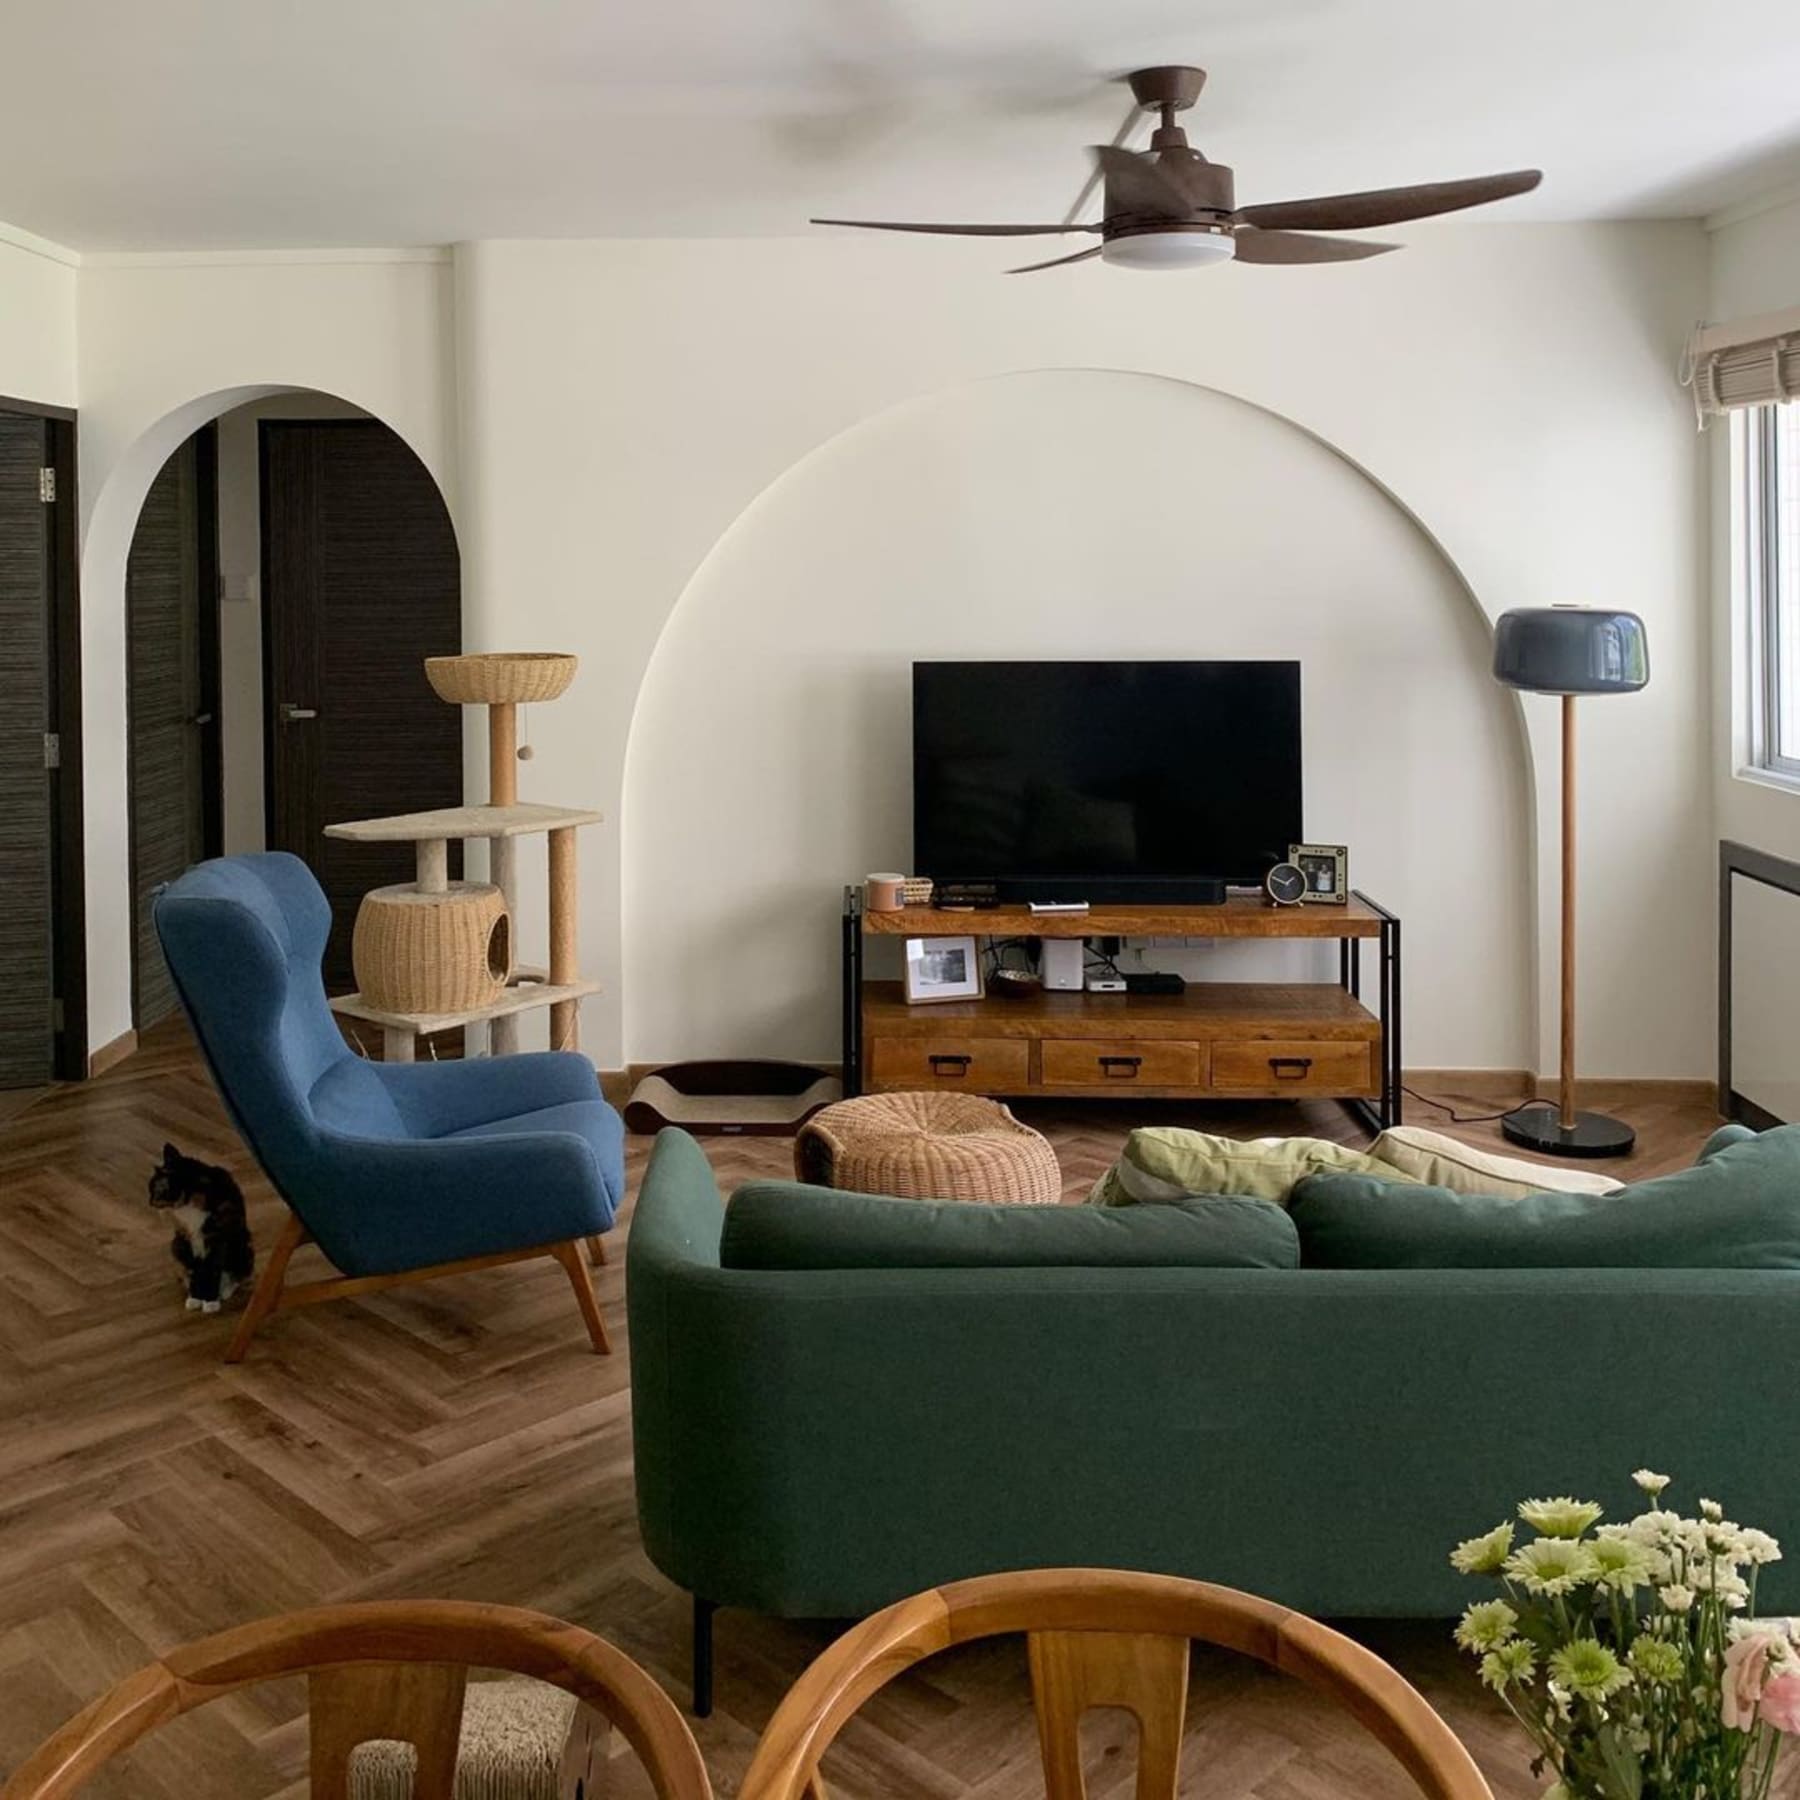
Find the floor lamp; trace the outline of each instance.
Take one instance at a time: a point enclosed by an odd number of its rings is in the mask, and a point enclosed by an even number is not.
[[[1631,1127],[1602,1114],[1577,1111],[1574,1103],[1575,1021],[1576,768],[1574,727],[1577,696],[1635,692],[1648,681],[1647,642],[1641,619],[1629,612],[1558,606],[1512,610],[1498,619],[1493,667],[1496,680],[1517,690],[1560,695],[1562,730],[1561,911],[1561,1060],[1558,1102],[1532,1101],[1502,1117],[1505,1137],[1529,1149],[1562,1156],[1593,1158],[1627,1154],[1636,1138]]]

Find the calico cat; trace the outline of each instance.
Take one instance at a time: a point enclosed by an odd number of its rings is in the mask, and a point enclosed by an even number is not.
[[[170,1250],[184,1272],[188,1309],[212,1313],[253,1273],[255,1255],[241,1191],[228,1171],[187,1156],[165,1142],[162,1160],[152,1171],[149,1184],[149,1205],[172,1214],[176,1227]]]

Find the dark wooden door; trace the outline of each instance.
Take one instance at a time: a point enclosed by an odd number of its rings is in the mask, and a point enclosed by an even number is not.
[[[50,613],[50,513],[40,483],[49,461],[48,427],[43,419],[0,411],[0,883],[5,897],[0,909],[0,1088],[34,1086],[51,1079],[54,1053],[54,916],[51,777],[45,739],[51,727]]]
[[[299,854],[312,867],[333,906],[334,924],[326,961],[327,986],[338,992],[351,987],[350,940],[357,905],[368,888],[413,879],[413,854],[409,846],[349,845],[323,836],[327,823],[459,805],[462,798],[462,711],[437,699],[423,675],[423,659],[461,649],[460,562],[450,518],[432,476],[395,433],[375,421],[263,421],[261,428],[269,846]]]
[[[153,927],[151,911],[155,890],[219,848],[220,812],[216,470],[213,427],[180,445],[154,481],[142,508],[127,561],[127,611],[131,868],[134,914],[133,971],[134,1025],[141,1032],[172,1012],[178,1003]]]

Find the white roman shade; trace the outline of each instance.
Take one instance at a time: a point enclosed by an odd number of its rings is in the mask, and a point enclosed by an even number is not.
[[[1681,379],[1692,389],[1700,420],[1741,408],[1800,398],[1800,306],[1727,324],[1697,328],[1683,361]]]

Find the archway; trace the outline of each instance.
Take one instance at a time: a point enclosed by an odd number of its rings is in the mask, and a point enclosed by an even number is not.
[[[330,818],[459,802],[462,788],[461,719],[428,693],[420,660],[461,648],[460,570],[454,529],[438,481],[397,433],[364,409],[319,390],[282,387],[228,389],[165,414],[122,456],[91,517],[86,553],[89,618],[106,605],[109,568],[123,530],[126,546],[114,593],[121,618],[129,939],[125,973],[134,1028],[167,1008],[147,912],[150,892],[200,853],[291,848],[315,866],[339,916],[333,972],[348,981],[348,924],[361,891],[411,870],[375,866],[383,853],[326,841],[319,830]],[[212,538],[183,539],[195,527],[195,451],[203,443]],[[212,737],[219,778],[203,796],[190,790],[207,775],[198,747]],[[103,875],[90,866],[90,895],[116,904]],[[104,764],[90,766],[90,844],[95,786],[106,788]],[[123,512],[136,494],[140,511],[127,522]],[[215,820],[203,843],[195,821]],[[196,582],[194,564],[217,568]],[[336,690],[323,710],[317,688]]]
[[[626,1051],[632,1061],[717,1053],[832,1056],[837,1012],[831,930],[839,883],[909,861],[907,667],[918,657],[1300,657],[1305,667],[1309,835],[1350,844],[1353,880],[1411,918],[1409,1046],[1413,1061],[1516,1068],[1530,1063],[1531,906],[1528,759],[1519,709],[1488,680],[1489,629],[1465,584],[1417,522],[1368,476],[1304,431],[1254,406],[1178,380],[1116,372],[1009,374],[891,408],[824,445],[765,491],[714,547],[667,623],[642,685],[627,757],[623,804]],[[1187,952],[1188,972],[1208,978],[1254,978],[1231,946]]]

